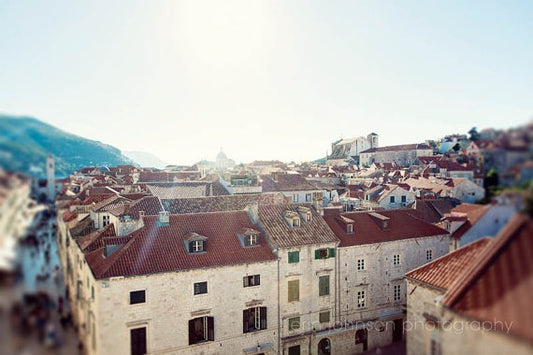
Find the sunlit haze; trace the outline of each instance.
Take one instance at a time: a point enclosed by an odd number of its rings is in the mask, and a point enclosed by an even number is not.
[[[191,164],[201,159],[214,160],[220,148],[238,163],[261,159],[273,159],[301,161],[323,157],[337,138],[379,133],[381,145],[415,143],[453,133],[465,133],[472,127],[506,128],[526,123],[532,118],[533,88],[532,1],[334,1],[102,1],[78,2],[66,1],[38,2],[0,1],[0,112],[33,116],[67,131],[116,146],[120,149],[150,152],[169,163]]]

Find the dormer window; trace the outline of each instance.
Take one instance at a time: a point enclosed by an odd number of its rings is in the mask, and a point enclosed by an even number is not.
[[[253,246],[258,244],[257,236],[256,234],[252,234],[245,237],[244,242],[245,240],[245,246]]]
[[[201,253],[206,252],[207,246],[207,237],[204,236],[194,232],[189,232],[191,233],[186,234],[184,238],[184,241],[187,249],[189,253],[193,254],[194,253]]]
[[[300,216],[296,212],[288,210],[286,210],[283,214],[284,217],[287,223],[290,227],[300,227]]]
[[[311,210],[309,207],[299,206],[297,209],[302,219],[306,222],[311,222],[312,214],[311,215]]]
[[[351,224],[347,224],[346,227],[347,233],[353,233],[353,224],[349,223]]]
[[[204,241],[202,240],[194,240],[189,243],[189,252],[194,253],[203,252],[204,250]]]
[[[259,231],[252,228],[247,227],[243,227],[237,234],[241,242],[244,247],[250,247],[260,245],[260,233]]]
[[[296,217],[292,219],[292,226],[295,227],[300,227],[300,219],[297,217]]]

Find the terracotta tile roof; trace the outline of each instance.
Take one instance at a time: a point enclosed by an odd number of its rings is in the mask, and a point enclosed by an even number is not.
[[[470,318],[491,322],[501,321],[508,323],[512,322],[511,333],[533,342],[533,307],[531,307],[531,295],[533,291],[533,222],[530,217],[523,215],[518,215],[510,221],[479,256],[475,263],[469,268],[465,269],[463,274],[450,289],[443,300],[443,305],[458,313]]]
[[[298,206],[311,206],[307,204],[298,205],[292,204],[284,205],[259,205],[259,223],[266,233],[269,239],[271,244],[274,248],[287,247],[302,245],[326,243],[336,243],[338,240],[320,215],[312,208],[310,208],[312,215],[311,221],[307,222],[301,218],[300,227],[291,227],[287,224],[283,215],[287,210],[298,214]]]
[[[62,214],[62,217],[64,222],[69,222],[77,218],[78,215],[76,210],[72,212],[68,210]]]
[[[487,238],[478,239],[478,240],[441,257],[414,270],[406,274],[406,277],[436,287],[445,291],[449,289],[466,268],[476,262],[476,259],[490,242],[493,239]]]
[[[128,215],[129,215],[134,219],[140,219],[140,211],[143,211],[145,215],[158,215],[163,209],[161,202],[158,197],[152,196],[143,197],[143,198],[132,203],[129,207]]]
[[[472,169],[461,165],[455,162],[451,161],[450,161],[438,160],[440,161],[435,161],[436,166],[441,169],[445,169],[448,171],[473,171]]]
[[[103,201],[91,207],[92,210],[96,212],[100,212],[107,211],[107,212],[112,211],[123,205],[131,203],[131,201],[130,200],[125,198],[118,195],[117,195]]]
[[[76,243],[77,242],[81,250],[85,252],[94,250],[100,248],[104,246],[103,239],[109,237],[116,237],[114,226],[112,223],[102,229],[93,232],[85,236],[80,237],[76,239]]]
[[[120,195],[128,199],[133,201],[135,200],[139,200],[149,195],[146,193],[142,193],[143,192],[139,193],[134,193],[122,194]]]
[[[145,216],[143,220],[145,226],[131,234],[129,240],[116,251],[107,257],[103,256],[104,248],[100,248],[86,254],[86,259],[94,274],[97,279],[119,276],[131,276],[234,264],[247,263],[275,260],[275,256],[264,240],[258,246],[248,247],[243,247],[237,235],[238,231],[243,227],[256,229],[245,211],[234,211],[232,212],[200,213],[194,214],[170,215],[170,224],[166,226],[158,225],[158,216]],[[208,238],[206,252],[195,254],[187,251],[183,238],[190,232],[195,232]]]
[[[139,175],[139,182],[173,182],[177,180],[193,179],[197,179],[201,177],[201,173],[198,171],[184,171],[176,172],[154,171],[142,171]]]
[[[98,194],[116,194],[118,191],[115,190],[106,184],[104,185],[96,186],[99,184],[95,184],[95,186],[94,186],[88,190],[89,195]]]
[[[95,230],[94,223],[90,217],[89,214],[82,219],[78,221],[75,225],[71,226],[69,226],[70,234],[73,238],[78,238],[76,237],[84,236],[94,231]]]
[[[229,195],[229,192],[218,182],[208,182],[202,181],[194,182],[190,182],[168,183],[148,184],[147,187],[151,194],[162,199],[194,198],[212,196]]]
[[[425,149],[432,149],[429,145],[425,144],[404,144],[406,145],[401,145],[389,146],[374,148],[368,149],[364,151],[360,152],[360,154],[365,153],[379,152],[392,151],[408,150]]]
[[[416,200],[416,201],[413,207],[413,214],[417,217],[427,222],[432,223],[437,223],[441,221],[445,214],[450,213],[453,208],[457,206],[458,202],[454,200],[447,198],[442,199],[434,199]]]
[[[274,174],[273,176],[269,175],[261,175],[263,192],[287,191],[308,190],[318,190],[318,188],[306,180],[304,177],[299,174]]]
[[[400,209],[398,210],[385,210],[378,213],[368,212],[352,212],[342,213],[342,216],[346,217],[355,221],[353,229],[353,233],[348,233],[344,225],[337,220],[334,211],[329,212],[324,218],[331,229],[341,241],[340,247],[368,244],[377,243],[414,238],[439,235],[448,235],[447,231],[417,218],[413,216],[409,209]],[[385,229],[375,214],[388,218],[388,225]]]
[[[115,196],[116,195],[112,193],[109,193],[105,194],[92,194],[90,195],[86,198],[82,200],[77,199],[70,202],[69,205],[73,206],[76,205],[81,206],[85,206],[90,205],[94,203],[96,204],[101,202],[111,197]]]
[[[167,199],[161,201],[165,209],[172,214],[207,212],[228,211],[233,211],[242,210],[247,206],[254,203],[263,204],[283,204],[288,200],[282,193],[265,193],[261,194],[248,194],[194,198],[172,199]]]

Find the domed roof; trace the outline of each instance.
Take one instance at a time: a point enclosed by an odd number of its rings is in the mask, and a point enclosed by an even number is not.
[[[218,162],[218,160],[227,160],[227,158],[226,154],[223,152],[222,147],[216,158]]]

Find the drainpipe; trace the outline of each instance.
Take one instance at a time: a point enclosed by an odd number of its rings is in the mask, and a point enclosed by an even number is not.
[[[281,351],[281,323],[280,304],[281,300],[280,295],[280,258],[278,253],[276,250],[277,262],[277,288],[278,298],[277,307],[278,327],[278,349],[277,353],[279,354],[283,353]]]
[[[341,277],[340,273],[341,265],[340,266],[341,258],[341,252],[337,243],[337,253],[334,255],[337,255],[337,259],[335,263],[335,278],[337,282],[335,289],[335,322],[340,321],[341,311]]]

